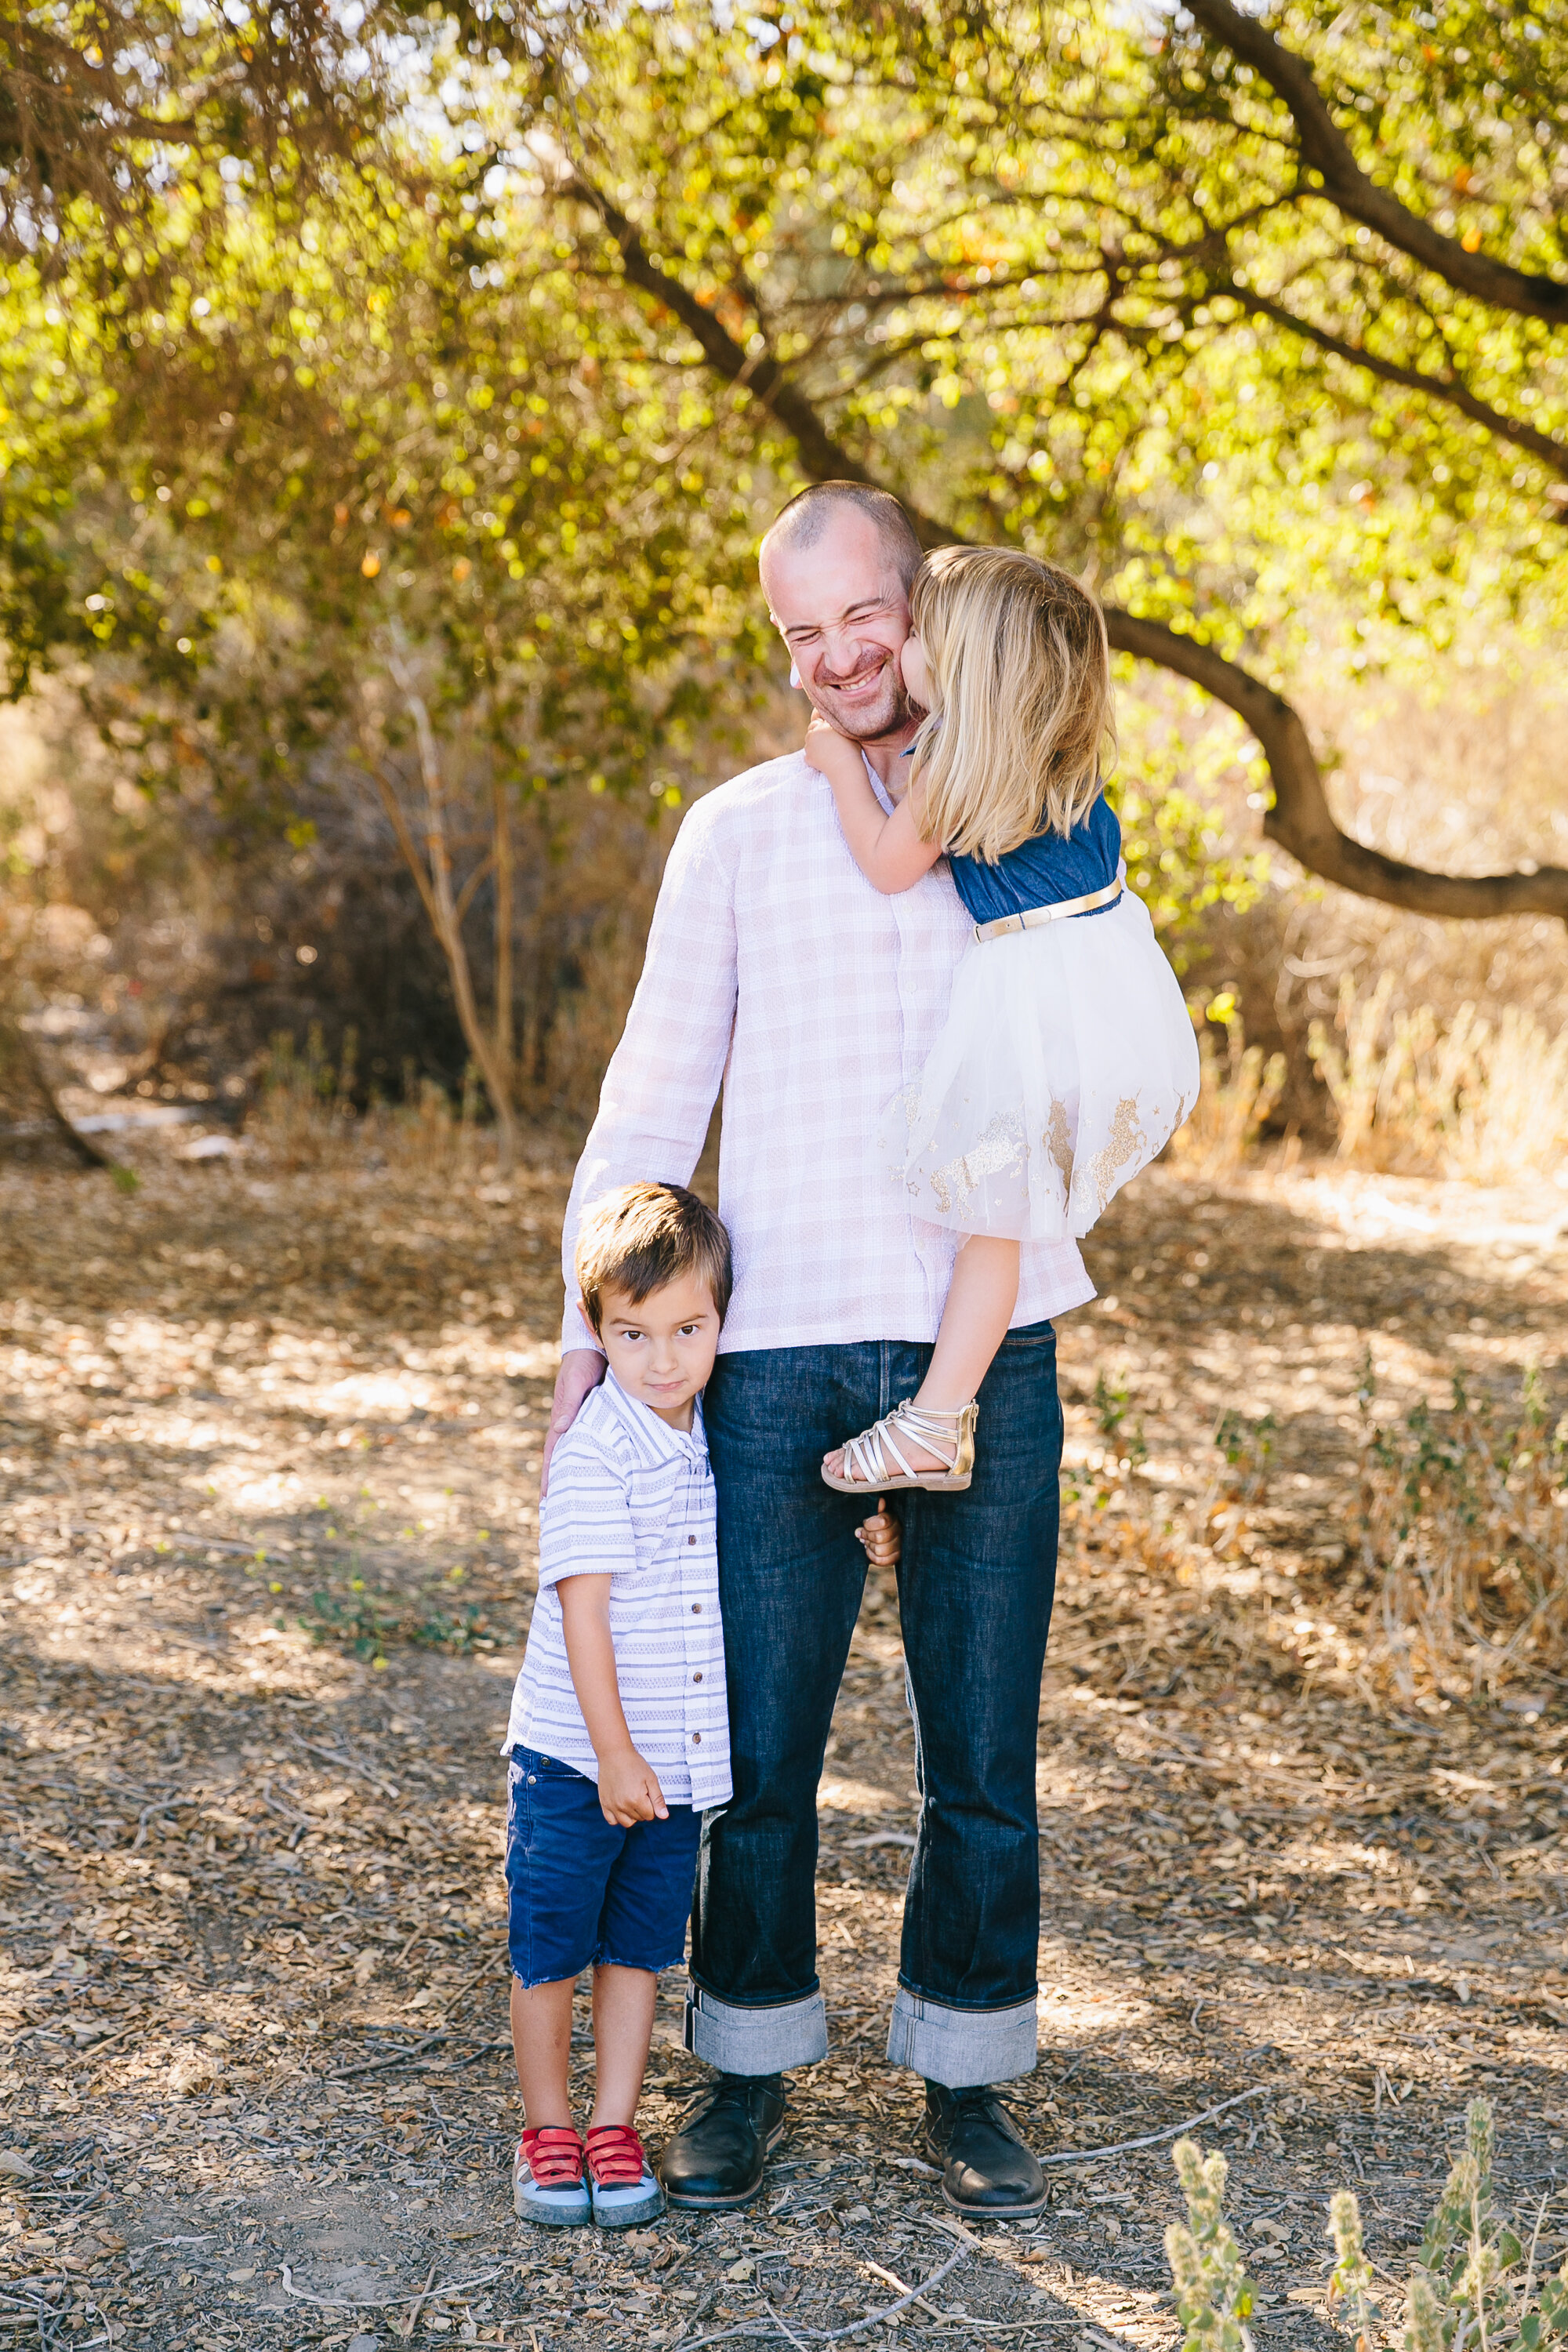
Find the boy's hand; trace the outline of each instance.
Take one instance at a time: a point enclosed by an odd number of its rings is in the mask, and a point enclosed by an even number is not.
[[[630,1747],[599,1759],[599,1799],[605,1820],[617,1826],[628,1827],[641,1821],[668,1819],[668,1811],[657,1774],[635,1748]]]
[[[857,1528],[856,1535],[866,1549],[869,1564],[879,1568],[895,1568],[901,1557],[901,1529],[899,1522],[889,1514],[882,1498],[879,1496],[876,1513]]]

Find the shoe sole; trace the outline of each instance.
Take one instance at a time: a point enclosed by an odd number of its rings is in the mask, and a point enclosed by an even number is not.
[[[783,2117],[768,2136],[763,2147],[763,2171],[754,2185],[743,2193],[728,2196],[704,2196],[677,2191],[665,2183],[664,2193],[667,2203],[674,2209],[714,2210],[739,2209],[750,2203],[760,2194],[764,2183],[766,2160],[783,2138],[787,2126],[787,2118]]]
[[[999,2221],[1034,2216],[1044,2210],[1048,2203],[1048,2189],[1034,2200],[1015,2203],[980,2205],[963,2202],[949,2192],[944,2179],[942,2189],[942,2200],[949,2209],[973,2221]]]
[[[663,2189],[657,2187],[651,2194],[633,2204],[616,2207],[606,2212],[595,2208],[592,2219],[599,2230],[611,2231],[635,2227],[663,2214],[666,2200]]]
[[[570,2212],[552,2211],[527,2200],[520,2200],[514,2195],[514,2210],[519,2220],[531,2225],[552,2229],[579,2228],[588,2226],[593,2218],[591,2205],[585,2200],[582,2210]]]
[[[942,2199],[948,2209],[973,2221],[1027,2218],[1045,2210],[1049,2200],[1049,2184],[1044,2182],[1037,2199],[1002,2205],[967,2203],[953,2196],[949,2189],[944,2177],[942,2183]],[[927,2141],[918,2143],[927,2159],[944,2171],[944,2161],[940,2152]]]

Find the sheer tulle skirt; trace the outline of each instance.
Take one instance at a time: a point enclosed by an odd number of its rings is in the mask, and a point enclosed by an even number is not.
[[[1142,903],[1127,891],[1111,909],[1093,917],[1067,919],[972,945],[956,969],[947,1022],[919,1080],[887,1106],[880,1134],[892,1177],[907,1192],[916,1214],[963,1232],[1050,1241],[1085,1234],[1123,1184],[1155,1157],[1197,1101],[1199,1062],[1191,1019]]]

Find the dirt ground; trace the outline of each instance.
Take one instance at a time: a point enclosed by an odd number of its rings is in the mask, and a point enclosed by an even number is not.
[[[1260,2288],[1262,2344],[1326,2346],[1324,2200],[1357,2186],[1381,2277],[1396,2283],[1474,2090],[1497,2101],[1504,2187],[1546,2207],[1546,2242],[1568,2233],[1563,1685],[1388,1702],[1355,1669],[1344,1551],[1355,1478],[1355,1395],[1369,1344],[1385,1399],[1439,1391],[1455,1364],[1503,1392],[1533,1359],[1561,1410],[1568,1327],[1568,1195],[1526,1198],[1298,1168],[1204,1187],[1153,1171],[1090,1239],[1100,1299],[1063,1324],[1069,1522],[1039,1727],[1042,1899],[1039,2067],[1012,2090],[1020,2126],[1051,2162],[1051,2209],[1037,2221],[956,2240],[913,2146],[921,2089],[881,2058],[915,1798],[894,1595],[868,1591],[821,1791],[820,1939],[833,2052],[792,2079],[790,2128],[758,2204],[738,2217],[670,2220],[621,2242],[523,2234],[510,2212],[506,2168],[519,2119],[506,2048],[500,1738],[532,1593],[533,1486],[553,1361],[562,1171],[426,1184],[352,1160],[293,1174],[253,1156],[190,1166],[146,1149],[133,1196],[95,1175],[0,1172],[0,2337],[42,2347],[369,2347],[417,2337],[550,2347],[816,2340],[879,2312],[958,2255],[930,2297],[860,2338],[1148,2348],[1173,2343],[1161,2232],[1178,2210],[1168,2143],[1098,2158],[1248,2093],[1198,2134],[1231,2155],[1231,2209]],[[1279,1423],[1268,1483],[1244,1513],[1225,1504],[1211,1433],[1226,1406]],[[680,1979],[664,1985],[644,2126],[658,2146],[702,2072],[679,2048]],[[1210,1528],[1211,1549],[1161,1549],[1163,1521]],[[1149,1457],[1134,1476],[1114,1460],[1139,1423]]]

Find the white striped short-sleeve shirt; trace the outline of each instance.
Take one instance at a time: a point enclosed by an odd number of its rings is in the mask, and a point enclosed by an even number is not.
[[[610,1575],[610,1626],[620,1698],[633,1744],[658,1775],[667,1802],[703,1810],[728,1802],[731,1793],[724,1654],[718,1591],[715,1494],[699,1402],[689,1434],[678,1432],[624,1391],[611,1372],[592,1393],[552,1454],[548,1490],[541,1505],[539,1589],[524,1660],[514,1689],[505,1748],[521,1745],[563,1762],[597,1782],[598,1764],[570,1674],[558,1582],[584,1573]]]

